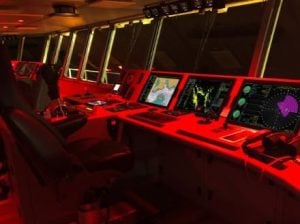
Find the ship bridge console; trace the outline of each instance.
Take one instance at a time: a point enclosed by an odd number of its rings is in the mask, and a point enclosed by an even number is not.
[[[284,186],[298,196],[300,192],[300,182],[295,180],[295,175],[300,169],[298,161],[300,150],[296,147],[288,150],[290,141],[295,146],[298,142],[298,138],[300,106],[300,82],[294,80],[264,79],[234,76],[227,76],[154,71],[128,70],[122,75],[118,94],[112,93],[95,95],[94,99],[78,99],[77,105],[81,103],[80,109],[87,110],[91,120],[101,116],[117,118],[123,125],[125,135],[131,135],[132,127],[136,128],[142,132],[149,132],[166,141],[170,141],[196,148],[196,151],[223,158],[240,165],[244,170],[245,165],[256,172],[260,172]],[[266,149],[262,142],[275,132],[280,140],[284,142],[284,149],[276,147]],[[100,100],[101,104],[90,107],[91,101]],[[66,96],[66,100],[70,99],[74,100],[74,96]],[[134,138],[135,134],[129,137]]]
[[[79,130],[69,136],[68,141],[91,137],[110,137],[115,140],[126,142],[134,152],[138,172],[154,172],[159,182],[166,182],[178,192],[184,192],[185,196],[193,200],[199,196],[210,209],[224,217],[228,218],[233,210],[241,209],[248,218],[254,213],[261,212],[261,216],[252,219],[253,223],[267,219],[270,210],[276,210],[276,203],[265,201],[266,207],[247,204],[253,199],[249,197],[273,198],[280,194],[283,203],[298,214],[292,204],[297,204],[300,196],[300,182],[298,177],[300,169],[300,140],[299,135],[300,95],[300,81],[267,78],[263,79],[246,77],[198,74],[141,70],[129,70],[123,73],[117,86],[101,87],[90,84],[82,84],[66,79],[59,80],[61,88],[60,95],[72,108],[85,113],[88,119],[87,124]],[[297,219],[297,215],[292,216],[290,211],[280,217],[292,224]],[[233,223],[242,223],[244,215],[235,215]],[[229,194],[235,197],[222,198]],[[58,118],[53,118],[51,122],[56,122]],[[248,200],[238,200],[244,197]],[[231,206],[224,206],[229,202]]]

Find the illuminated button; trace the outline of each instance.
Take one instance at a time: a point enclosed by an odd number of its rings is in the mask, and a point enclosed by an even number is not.
[[[239,117],[240,115],[240,111],[239,110],[235,110],[233,113],[233,118],[235,119]]]
[[[243,90],[244,95],[245,94],[247,94],[251,91],[251,87],[249,86],[245,86]]]
[[[245,98],[241,98],[240,100],[239,98],[238,104],[239,106],[243,106],[246,102],[246,99]]]

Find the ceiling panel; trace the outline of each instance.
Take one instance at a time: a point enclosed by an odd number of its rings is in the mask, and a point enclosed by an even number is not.
[[[148,0],[101,0],[97,1],[77,0],[64,0],[60,1],[54,0],[0,0],[0,35],[16,33],[18,34],[29,33],[44,33],[56,31],[64,31],[70,28],[98,22],[111,20],[138,14],[141,14],[144,3]],[[52,15],[54,11],[52,6],[57,3],[61,3],[74,5],[78,9],[79,17],[61,17]],[[22,29],[29,26],[28,30]],[[32,27],[36,27],[36,29],[32,29]],[[23,23],[18,21],[23,20]]]
[[[155,0],[60,0],[0,0],[0,35],[15,33],[19,34],[28,33],[44,33],[56,31],[64,31],[70,28],[91,24],[103,21],[107,21],[121,18],[131,16],[142,14],[142,10],[144,6],[154,2],[162,2]],[[65,17],[52,16],[54,12],[53,4],[61,3],[74,5],[78,9],[79,15],[78,17],[69,18]],[[247,2],[254,2],[259,0],[240,0]],[[228,2],[237,0],[225,0]],[[24,22],[17,22],[21,19]],[[28,26],[28,30],[24,29]],[[36,27],[36,30],[31,28]]]

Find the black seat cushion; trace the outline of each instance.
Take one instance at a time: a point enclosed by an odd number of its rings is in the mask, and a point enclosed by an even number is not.
[[[100,140],[96,138],[91,138],[85,139],[80,140],[70,143],[67,147],[67,151],[75,156],[80,159],[86,169],[91,172],[99,171],[104,170],[113,170],[122,172],[126,171],[132,167],[133,159],[133,154],[128,147],[124,145],[114,141],[108,140]]]

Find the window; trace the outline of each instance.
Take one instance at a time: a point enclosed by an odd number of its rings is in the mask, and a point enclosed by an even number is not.
[[[261,21],[264,10],[265,3],[261,3],[244,6],[229,8],[227,13],[215,14],[217,13],[207,12],[203,15],[198,13],[181,16],[165,18],[163,21],[162,29],[154,61],[153,68],[157,70],[171,70],[204,73],[223,74],[248,75],[248,71],[251,63],[252,56],[260,26]]]
[[[300,5],[300,1],[283,1],[283,3],[279,19],[273,40],[268,60],[264,77],[274,77],[300,79],[299,53],[300,54],[299,34],[300,17],[299,13]]]
[[[120,73],[124,68],[137,69],[145,69],[147,60],[148,60],[150,47],[155,26],[155,23],[145,24],[139,21],[135,23],[131,23],[127,25],[123,28],[119,28],[116,30],[116,34],[107,69],[107,79],[108,83],[114,83],[118,80]]]
[[[47,58],[46,59],[46,63],[52,63],[53,61],[55,52],[59,38],[59,35],[52,35],[50,41],[48,52]]]
[[[46,36],[36,36],[34,37],[26,37],[25,40],[23,51],[22,60],[25,61],[42,61],[42,58],[44,50],[46,38]]]
[[[124,65],[126,68],[135,69],[145,69],[148,58],[151,45],[152,37],[154,35],[154,31],[156,24],[157,23],[153,21],[149,24],[145,24],[145,25],[141,23],[136,24],[132,29],[132,34],[131,39],[129,43],[127,55],[127,60]]]
[[[57,61],[53,61],[60,67],[62,67],[66,59],[67,55],[68,54],[71,42],[71,37],[70,33],[63,33],[60,38],[62,38],[61,41],[61,43],[58,50],[59,52],[58,56]]]
[[[76,37],[74,47],[72,53],[68,70],[68,77],[71,78],[76,78],[82,59],[83,59],[89,33],[88,30],[80,30],[76,32]]]
[[[105,29],[97,28],[94,31],[92,43],[90,47],[89,53],[87,57],[86,65],[81,77],[83,80],[92,81],[97,81],[97,78],[99,74],[100,64],[103,60],[109,36],[110,30],[109,28],[103,28]]]
[[[18,49],[20,38],[19,38],[15,36],[10,36],[12,37],[6,38],[4,42],[8,49],[10,53],[10,56],[12,60],[17,60],[18,54]]]

